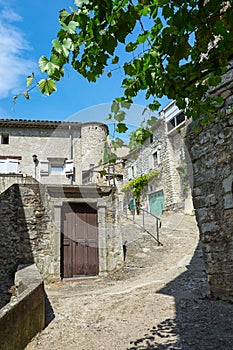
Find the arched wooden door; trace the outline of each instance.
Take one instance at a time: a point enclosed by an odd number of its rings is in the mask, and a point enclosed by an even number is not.
[[[89,276],[98,275],[99,271],[98,246],[98,225],[97,212],[96,208],[85,203],[68,203],[63,206],[63,220],[61,250],[62,248],[62,278],[70,278],[85,275]]]

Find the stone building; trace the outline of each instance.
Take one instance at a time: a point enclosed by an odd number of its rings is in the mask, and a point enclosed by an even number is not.
[[[108,129],[106,125],[99,123],[87,123],[43,121],[35,121],[0,119],[0,213],[1,217],[0,236],[1,243],[0,266],[0,277],[1,283],[6,283],[8,271],[14,269],[15,265],[35,262],[43,277],[70,278],[82,275],[92,275],[105,274],[120,267],[123,262],[122,245],[118,211],[118,196],[114,188],[95,184],[83,185],[83,173],[88,169],[97,165],[103,157],[103,147]]]
[[[90,123],[45,121],[0,119],[0,135],[1,139],[0,158],[0,173],[20,173],[26,176],[32,176],[41,183],[50,184],[67,184],[82,185],[82,173],[99,163],[103,157],[104,140],[108,130],[105,124],[96,122]]]
[[[141,175],[146,174],[153,170],[157,170],[160,175],[150,180],[142,199],[143,204],[146,210],[155,215],[161,214],[164,209],[169,210],[184,210],[185,213],[192,213],[193,209],[189,181],[191,174],[189,163],[189,156],[185,148],[184,139],[188,122],[187,121],[183,111],[178,109],[174,100],[160,111],[160,117],[156,124],[152,129],[152,135],[146,140],[142,146],[129,153],[126,159],[124,171],[124,183]],[[126,207],[130,196],[125,196],[124,207]]]

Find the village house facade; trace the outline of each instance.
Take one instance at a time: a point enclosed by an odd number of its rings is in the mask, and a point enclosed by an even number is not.
[[[183,111],[176,106],[175,101],[173,101],[160,111],[160,117],[155,125],[152,129],[152,135],[146,140],[142,146],[129,153],[126,159],[124,170],[124,183],[136,178],[153,170],[158,170],[158,175],[150,180],[147,187],[142,196],[142,206],[153,215],[160,215],[163,210],[181,210],[192,215],[193,210],[191,192],[189,182],[192,175],[189,156],[186,150],[184,140],[186,129],[188,123]],[[130,194],[124,196],[124,210],[126,210],[129,202]]]
[[[96,166],[103,158],[103,151],[108,129],[105,124],[95,122],[90,123],[22,120],[0,119],[0,209],[1,221],[0,236],[2,252],[0,258],[0,279],[3,283],[8,271],[18,264],[35,263],[43,277],[70,278],[89,275],[103,275],[122,266],[123,260],[122,245],[118,209],[118,197],[113,187],[90,184],[83,184],[84,175],[87,170]]]
[[[96,165],[102,160],[103,154],[104,140],[108,130],[105,124],[96,122],[90,123],[47,121],[19,120],[0,119],[0,133],[1,141],[0,164],[0,173],[22,174],[33,177],[41,183],[48,184],[67,184],[82,185],[82,173]]]

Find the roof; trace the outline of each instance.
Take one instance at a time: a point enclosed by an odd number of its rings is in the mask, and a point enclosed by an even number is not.
[[[69,126],[80,129],[81,128],[90,125],[97,125],[106,129],[107,132],[108,128],[106,124],[99,122],[82,122],[64,121],[60,121],[40,120],[36,120],[16,119],[0,118],[0,127],[7,127],[28,128],[38,128],[55,129],[58,127],[65,128],[69,128]]]

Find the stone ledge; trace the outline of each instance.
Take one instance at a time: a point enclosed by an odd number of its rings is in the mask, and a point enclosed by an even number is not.
[[[15,278],[16,296],[11,297],[11,301],[0,310],[0,328],[1,350],[23,350],[32,338],[45,327],[45,294],[43,281],[34,263],[33,265],[29,265],[21,266],[17,273]]]

